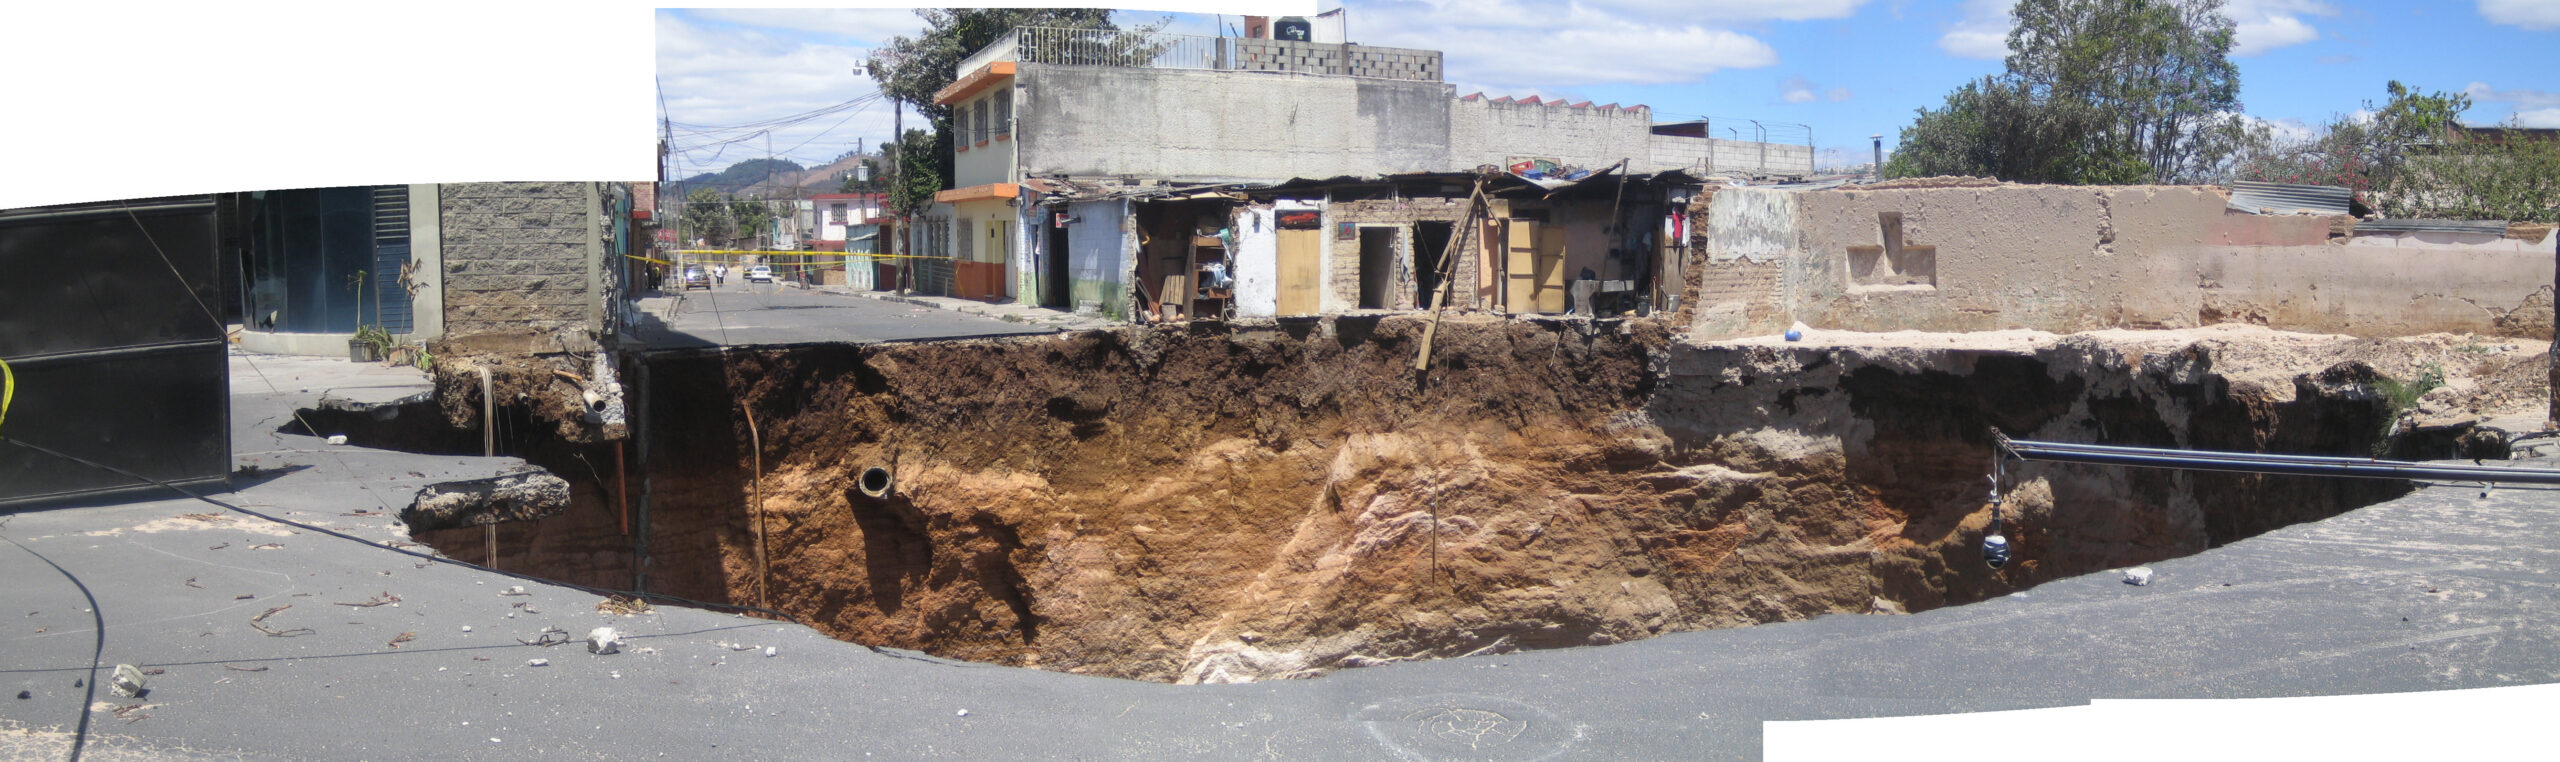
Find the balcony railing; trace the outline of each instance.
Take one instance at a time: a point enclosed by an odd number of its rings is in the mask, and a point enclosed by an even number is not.
[[[964,76],[989,63],[1008,60],[1038,64],[1217,70],[1269,71],[1411,80],[1440,81],[1440,58],[1438,51],[1242,38],[1104,30],[1023,27],[1013,30],[962,62],[954,76]]]

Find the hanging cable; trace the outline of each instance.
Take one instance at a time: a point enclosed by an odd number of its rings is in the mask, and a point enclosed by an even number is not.
[[[1990,484],[1988,499],[1991,510],[1991,522],[1982,544],[1984,560],[1992,569],[2000,569],[2009,561],[2012,549],[2003,533],[2003,494],[2001,489],[2005,470],[2005,462],[2008,451],[2007,439],[1994,429],[1993,434],[1997,443],[1992,453],[1992,469],[1987,478]]]

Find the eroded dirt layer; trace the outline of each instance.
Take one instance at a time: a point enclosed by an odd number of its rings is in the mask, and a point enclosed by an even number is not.
[[[2400,494],[2403,483],[2012,464],[2004,486],[2018,561],[1996,572],[1980,562],[1994,426],[2014,437],[2235,450],[2369,454],[2391,418],[2377,379],[2410,379],[2434,362],[2452,382],[2423,401],[2437,418],[2539,405],[2543,344],[2467,337],[2374,341],[2239,328],[2079,334],[1853,335],[1681,345],[1652,324],[1453,319],[1440,330],[1428,384],[1409,370],[1425,318],[1398,316],[1246,327],[1135,328],[1047,339],[656,355],[626,374],[652,477],[637,531],[625,535],[613,508],[582,504],[563,517],[502,527],[502,564],[561,576],[645,572],[650,590],[778,608],[856,642],[915,648],[957,658],[1153,680],[1209,682],[1272,679],[1409,659],[1619,642],[1668,632],[1854,612],[1914,610],[1996,596],[2055,577],[2166,558]],[[857,480],[874,466],[892,475],[885,496],[871,497]],[[473,532],[433,540],[464,558],[480,552]]]

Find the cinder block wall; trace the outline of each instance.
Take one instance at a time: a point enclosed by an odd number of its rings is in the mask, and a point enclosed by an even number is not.
[[[1636,171],[1648,171],[1656,162],[1651,157],[1651,111],[1644,107],[1609,108],[1499,102],[1493,98],[1451,99],[1448,119],[1449,169],[1462,170],[1485,164],[1504,165],[1513,157],[1546,157],[1568,165],[1596,169],[1627,159]]]
[[[600,272],[596,269],[609,226],[601,224],[600,198],[592,182],[523,183],[450,183],[440,185],[438,218],[444,271],[445,341],[448,353],[541,353],[591,350],[602,325]]]

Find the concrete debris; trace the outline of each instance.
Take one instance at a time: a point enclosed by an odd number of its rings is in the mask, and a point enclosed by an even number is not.
[[[570,505],[570,487],[567,481],[544,470],[534,469],[493,477],[428,485],[417,493],[411,506],[402,510],[399,516],[412,532],[489,525],[505,522],[541,519],[561,515]]]
[[[532,667],[541,667],[548,666],[548,660],[544,658],[534,658],[527,661],[527,666]]]
[[[118,664],[114,670],[111,688],[116,695],[127,697],[138,697],[147,692],[144,675],[140,669],[130,664]]]
[[[777,647],[768,646],[763,649],[763,655],[768,658],[775,657],[778,653]]]
[[[334,445],[344,445],[348,443],[348,437],[342,434],[340,435],[332,435],[326,438],[327,444]]]
[[[956,716],[961,717],[965,717],[969,715],[969,711],[964,708],[957,711]]]
[[[591,631],[587,638],[588,647],[591,653],[602,655],[618,653],[621,646],[621,641],[616,630],[611,627],[599,627]]]
[[[2146,586],[2151,583],[2155,572],[2147,567],[2135,567],[2125,571],[2122,578],[2126,584],[2138,586]]]

